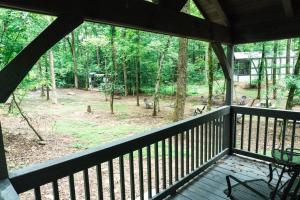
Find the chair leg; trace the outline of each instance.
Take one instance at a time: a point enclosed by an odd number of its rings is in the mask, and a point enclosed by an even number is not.
[[[291,178],[287,186],[284,190],[283,195],[281,198],[282,200],[286,200],[293,185],[297,177],[298,175],[299,177],[299,172],[295,172],[293,176]]]
[[[281,182],[282,176],[283,178],[283,173],[285,172],[285,168],[287,167],[284,166],[280,175],[277,183],[274,192],[273,190],[272,198],[270,199],[275,199],[276,194],[279,187],[279,185]]]
[[[232,187],[231,186],[230,177],[228,176],[226,176],[226,179],[228,188],[228,192],[227,196],[230,197],[231,195],[231,191]]]
[[[270,176],[268,183],[270,183],[272,181],[273,177],[273,172],[272,165],[270,162],[269,167],[269,178]]]

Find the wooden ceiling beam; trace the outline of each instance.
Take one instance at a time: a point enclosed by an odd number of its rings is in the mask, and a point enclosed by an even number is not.
[[[77,27],[83,22],[83,19],[79,17],[62,16],[59,17],[51,24],[40,34],[26,47],[9,63],[0,72],[0,103],[5,103],[9,97],[21,82],[41,56],[45,53],[60,40]]]
[[[293,8],[291,0],[282,0],[283,8],[287,18],[291,18],[295,15],[294,14]]]
[[[212,0],[208,1],[198,0],[193,0],[196,6],[200,12],[201,14],[202,12],[203,17],[207,19],[212,22],[216,22],[214,18],[216,17],[215,15],[213,16],[210,15],[205,8],[206,8],[207,5],[205,4],[210,4],[210,6],[212,6],[217,13],[219,18],[218,22],[219,21],[221,21],[221,24],[227,26],[231,26],[230,21],[224,10],[223,6],[220,4],[219,0]]]
[[[275,40],[292,38],[300,36],[300,17],[294,17],[294,18],[278,20],[274,22],[275,21],[271,21],[263,23],[249,25],[237,26],[232,27],[232,32],[233,44],[238,44],[258,42]]]
[[[163,7],[164,8],[173,10],[178,12],[181,11],[181,10],[185,5],[187,2],[187,0],[159,0],[159,5]]]
[[[17,0],[13,1],[7,0],[0,0],[0,7],[6,7],[52,15],[67,14],[75,14],[84,18],[84,20],[96,22],[104,23],[147,31],[200,40],[209,41],[217,41],[222,43],[231,44],[231,39],[229,30],[227,27],[198,18],[190,15],[164,8],[151,2],[134,0],[121,0],[99,1],[73,1],[71,4],[69,1],[53,0],[35,1],[37,0]]]

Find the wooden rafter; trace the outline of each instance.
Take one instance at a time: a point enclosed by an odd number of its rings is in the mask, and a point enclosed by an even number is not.
[[[288,18],[292,18],[294,15],[292,4],[291,0],[282,0],[283,8],[285,13],[287,17]]]
[[[271,21],[269,22],[249,25],[237,26],[232,27],[232,32],[233,44],[238,44],[255,42],[273,40],[291,38],[295,37],[299,37],[300,33],[300,17],[292,17],[294,18],[278,20],[275,22]]]
[[[205,18],[212,22],[219,23],[226,26],[230,26],[230,22],[222,6],[219,1],[220,0],[213,0],[207,1],[197,0],[193,0],[195,4],[198,9],[202,14]],[[212,15],[207,12],[207,8],[208,6],[216,12],[218,16],[218,18],[216,21],[215,16],[216,18],[215,14],[213,15]]]
[[[170,9],[176,11],[180,11],[184,6],[187,2],[187,0],[159,0],[159,5],[163,7],[164,8]]]
[[[229,61],[226,56],[223,48],[221,44],[219,43],[211,43],[213,49],[218,59],[223,71],[224,75],[227,80],[231,80],[232,78],[231,67],[231,63],[229,63]]]
[[[55,44],[69,33],[83,22],[82,18],[78,17],[60,16],[51,24],[38,36],[26,47],[0,72],[0,102],[4,103],[32,68],[39,58],[51,48]]]
[[[69,14],[75,14],[84,18],[84,20],[103,23],[132,28],[153,32],[162,33],[182,37],[207,41],[216,41],[229,44],[231,43],[231,39],[229,30],[227,27],[201,19],[173,10],[164,8],[161,6],[146,1],[128,0],[93,1],[73,1],[71,5],[68,1],[55,0],[39,1],[34,0],[18,1],[0,0],[0,6],[5,7],[36,12],[55,15],[71,13]]]

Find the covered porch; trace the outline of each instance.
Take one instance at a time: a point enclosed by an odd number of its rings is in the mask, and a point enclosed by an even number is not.
[[[226,175],[234,175],[245,181],[260,176],[267,179],[267,163],[274,161],[270,154],[273,149],[300,148],[299,133],[300,112],[272,109],[233,106],[233,71],[232,65],[234,45],[239,44],[300,36],[299,15],[295,11],[300,9],[300,4],[293,0],[235,1],[194,1],[205,19],[198,18],[179,12],[186,1],[173,1],[161,0],[154,3],[136,0],[96,2],[89,1],[78,3],[61,2],[57,0],[39,2],[33,1],[0,1],[0,6],[10,8],[58,16],[56,20],[35,39],[0,72],[0,102],[5,102],[40,57],[56,43],[82,23],[84,20],[111,24],[155,32],[207,41],[211,43],[226,78],[226,105],[210,112],[157,129],[54,160],[34,165],[12,172],[7,171],[4,146],[0,136],[0,199],[43,199],[47,197],[54,199],[155,199],[227,199],[223,191],[226,187]],[[241,191],[241,196],[253,198],[245,191]],[[225,51],[222,45],[228,45]]]

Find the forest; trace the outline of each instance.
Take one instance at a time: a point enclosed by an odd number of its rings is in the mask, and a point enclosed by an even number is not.
[[[225,96],[225,79],[221,68],[210,43],[183,38],[175,37],[97,23],[85,22],[46,53],[42,56],[11,97],[5,104],[0,105],[1,117],[5,134],[12,132],[10,122],[16,120],[26,124],[19,129],[29,128],[28,132],[34,132],[39,140],[46,140],[50,137],[55,138],[53,134],[49,137],[45,132],[58,133],[74,133],[76,141],[71,141],[72,147],[83,148],[130,134],[160,125],[183,119],[223,105]],[[278,108],[299,109],[300,101],[300,62],[297,58],[295,66],[291,66],[290,57],[291,52],[295,52],[298,59],[300,42],[298,38],[241,45],[235,46],[234,52],[260,52],[261,56],[257,70],[258,76],[249,84],[235,83],[234,98],[234,104],[246,104],[251,106],[260,101],[264,101],[267,108],[270,100]],[[4,68],[14,57],[55,19],[54,17],[5,9],[0,9],[0,69]],[[129,119],[134,110],[136,119],[142,117],[146,119],[132,123],[135,128],[128,126],[128,120],[125,127],[119,128],[115,135],[104,140],[100,139],[91,144],[95,132],[108,132],[107,127],[115,121]],[[286,74],[284,78],[277,78],[278,68],[276,61],[267,67],[266,57],[271,54],[276,58],[277,54],[286,56]],[[198,17],[202,17],[193,4],[187,5],[182,10]],[[104,130],[99,128],[97,117],[103,119],[110,119]],[[75,120],[71,121],[72,115],[80,110],[81,114]],[[94,113],[93,124],[87,120],[92,116],[83,113]],[[38,126],[45,117],[45,128]],[[272,69],[272,75],[267,77],[268,67]],[[49,118],[50,114],[58,115],[55,119]],[[33,106],[31,102],[38,102],[39,106]],[[84,134],[76,133],[84,128]],[[49,128],[50,124],[51,120],[56,122]],[[57,111],[50,112],[50,108]],[[87,130],[88,125],[93,128]],[[246,96],[247,103],[243,102]],[[93,98],[94,102],[88,102]]]

